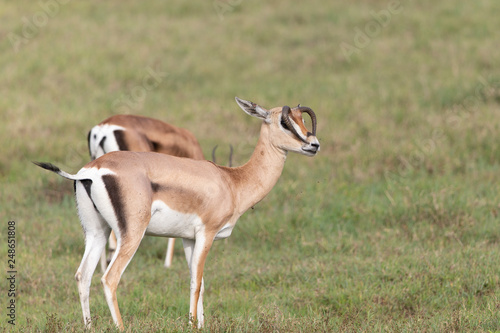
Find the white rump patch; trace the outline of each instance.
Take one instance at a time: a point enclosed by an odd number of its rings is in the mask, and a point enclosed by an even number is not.
[[[109,124],[103,124],[101,125],[97,125],[93,127],[90,133],[89,142],[89,148],[91,156],[94,160],[98,158],[106,153],[113,151],[119,151],[119,147],[113,132],[117,130],[125,131],[126,129],[121,126]],[[101,147],[101,142],[105,136],[106,138]]]
[[[96,168],[81,168],[77,174],[80,179],[89,179],[92,181],[91,190],[91,199],[100,214],[106,221],[111,228],[117,233],[119,233],[118,224],[114,209],[109,197],[109,195],[102,180],[102,176],[107,175],[116,175],[112,170],[105,168],[98,169]],[[85,190],[82,186],[78,186],[77,189],[85,199],[88,195],[87,193],[83,194]],[[84,203],[77,200],[79,208]],[[89,206],[90,201],[87,209],[94,209]],[[82,220],[82,224],[87,224],[83,221]],[[86,225],[83,227],[87,229]]]
[[[89,179],[93,181],[93,183],[95,183],[97,179],[105,175],[116,175],[116,173],[110,169],[106,168],[101,168],[99,169],[94,167],[92,168],[86,168],[84,167],[80,169],[76,175],[80,179]]]

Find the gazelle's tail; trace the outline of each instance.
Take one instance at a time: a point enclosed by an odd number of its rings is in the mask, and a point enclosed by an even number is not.
[[[40,162],[36,162],[34,161],[33,163],[38,166],[45,169],[53,172],[65,178],[72,180],[80,180],[80,178],[76,175],[72,175],[64,171],[60,170],[60,168],[50,163]]]

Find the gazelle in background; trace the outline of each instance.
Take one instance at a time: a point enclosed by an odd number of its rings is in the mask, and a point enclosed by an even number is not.
[[[184,157],[200,160],[204,159],[203,153],[200,145],[196,138],[192,133],[185,129],[177,127],[156,119],[141,116],[131,115],[114,115],[95,126],[88,132],[88,146],[91,159],[94,160],[107,153],[114,151],[158,152],[175,156]],[[112,257],[117,245],[117,241],[114,232],[111,232],[109,239],[109,255],[107,260],[106,253],[106,249],[104,249],[100,260],[102,272],[106,270],[108,262]],[[171,266],[174,250],[175,238],[169,238],[164,266],[168,268]]]
[[[202,302],[204,290],[203,272],[207,255],[214,241],[229,237],[239,217],[247,210],[263,199],[271,190],[281,175],[288,151],[293,151],[308,156],[315,156],[321,147],[316,136],[316,116],[310,108],[284,106],[267,110],[257,104],[236,98],[237,103],[247,114],[263,120],[257,145],[249,161],[242,166],[233,168],[220,166],[205,160],[185,159],[162,154],[121,151],[109,153],[87,164],[75,175],[71,175],[48,163],[35,163],[42,167],[74,181],[78,211],[85,235],[85,252],[75,276],[77,282],[85,325],[90,326],[89,290],[92,276],[111,230],[116,233],[118,246],[110,263],[101,280],[107,303],[114,321],[120,330],[124,328],[117,301],[116,290],[122,274],[135,253],[144,235],[150,235],[182,238],[186,258],[191,272],[189,320],[202,328],[204,319]],[[312,133],[306,129],[302,116],[305,111],[312,118]]]

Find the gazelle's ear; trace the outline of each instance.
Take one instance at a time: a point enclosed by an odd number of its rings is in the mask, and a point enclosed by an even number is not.
[[[269,112],[265,109],[258,105],[252,102],[241,99],[237,97],[235,97],[235,99],[237,103],[243,110],[244,111],[251,116],[261,119],[262,119],[268,122],[270,121],[269,116]]]

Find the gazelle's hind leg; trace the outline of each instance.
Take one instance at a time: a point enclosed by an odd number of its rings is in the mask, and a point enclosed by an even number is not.
[[[168,241],[168,245],[167,249],[165,262],[164,266],[167,268],[171,267],[173,256],[175,242],[175,238],[169,238]]]
[[[107,267],[107,260],[106,249],[105,247],[102,253],[101,252],[100,264],[102,273],[104,273],[106,271]]]
[[[85,251],[80,265],[75,275],[78,287],[84,322],[87,327],[90,327],[91,315],[90,317],[89,295],[92,276],[98,263],[100,255],[105,247],[111,229],[95,208],[80,182],[76,183],[76,194],[78,206],[78,211],[85,234]]]
[[[106,300],[114,321],[120,330],[124,329],[122,318],[118,306],[116,292],[121,276],[135,253],[144,235],[145,227],[141,234],[135,233],[132,235],[128,235],[122,238],[117,234],[117,248],[113,257],[106,271],[101,279],[103,286]]]
[[[111,232],[109,239],[108,246],[109,253],[108,253],[106,265],[110,263],[115,251],[116,251],[117,245],[117,239],[115,234],[113,233],[115,232]]]
[[[106,271],[107,267],[111,260],[113,256],[117,246],[117,240],[115,235],[114,232],[111,232],[108,242],[108,253],[106,253],[106,247],[103,251],[101,255],[100,263],[101,269],[103,273]]]

